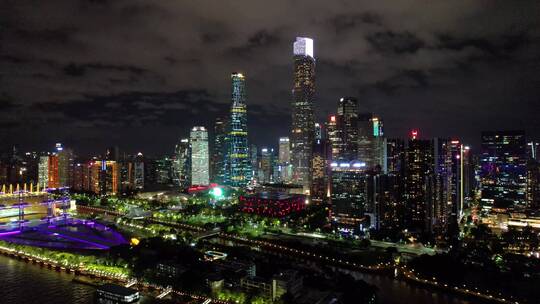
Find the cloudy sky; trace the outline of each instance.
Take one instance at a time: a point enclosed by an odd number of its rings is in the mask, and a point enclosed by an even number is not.
[[[247,75],[250,139],[258,145],[276,146],[278,137],[289,133],[292,77],[292,43],[296,36],[314,37],[317,75],[315,109],[320,122],[334,111],[340,96],[357,96],[362,110],[373,112],[383,118],[388,137],[405,137],[410,128],[419,128],[423,137],[442,136],[459,137],[477,147],[481,130],[510,129],[525,129],[532,139],[540,139],[540,2],[536,0],[437,1],[283,0],[185,1],[151,0],[49,0],[45,1],[1,0],[0,5],[0,139],[3,148],[16,143],[23,149],[50,149],[57,140],[73,147],[82,155],[101,152],[105,146],[116,144],[128,152],[141,151],[152,154],[170,153],[176,141],[185,136],[193,125],[212,126],[215,117],[226,114],[230,100],[230,72],[241,71]]]

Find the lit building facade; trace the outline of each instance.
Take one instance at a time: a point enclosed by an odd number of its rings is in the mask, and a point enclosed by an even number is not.
[[[431,230],[432,215],[431,193],[433,186],[432,180],[433,170],[433,153],[432,142],[429,140],[423,140],[419,139],[417,131],[413,131],[413,134],[409,140],[406,155],[405,188],[404,196],[407,206],[407,225],[410,230],[421,233]]]
[[[340,131],[339,132],[341,139],[339,143],[339,153],[332,159],[340,161],[351,161],[357,158],[358,150],[358,107],[357,100],[352,97],[344,97],[339,100],[337,110],[337,127]]]
[[[190,184],[190,180],[191,176],[190,172],[191,168],[190,160],[191,156],[191,149],[190,142],[188,138],[183,138],[175,147],[175,151],[173,163],[173,179],[176,185],[180,186],[182,188],[187,188]]]
[[[358,118],[358,141],[357,148],[358,154],[357,159],[361,160],[365,162],[368,168],[374,168],[378,163],[375,158],[373,150],[375,143],[375,138],[373,134],[373,124],[372,120],[373,116],[371,113],[367,113],[359,113]]]
[[[533,210],[540,210],[540,162],[534,159],[529,159],[527,166],[527,198],[526,196],[527,202],[527,208]]]
[[[45,156],[40,156],[39,160],[38,169],[38,183],[41,189],[42,188],[46,188],[48,187],[49,169],[49,156],[47,155]]]
[[[265,147],[261,149],[260,162],[258,173],[258,178],[261,183],[271,183],[275,181],[274,176],[274,167],[275,161],[274,150],[270,148],[265,148]]]
[[[214,143],[212,151],[212,176],[211,180],[216,183],[221,184],[225,183],[227,179],[227,173],[229,170],[229,156],[228,158],[229,139],[228,135],[229,125],[228,120],[224,118],[217,118],[214,125]]]
[[[240,73],[234,73],[231,75],[232,83],[232,102],[230,123],[229,144],[229,155],[230,173],[227,179],[227,184],[236,187],[245,187],[251,179],[251,171],[249,149],[248,141],[247,118],[246,93],[245,84],[245,76]]]
[[[327,122],[326,127],[326,138],[328,142],[330,150],[330,159],[333,160],[338,161],[341,154],[342,144],[342,140],[341,129],[338,128],[338,120],[336,115],[330,115]]]
[[[191,185],[209,185],[209,156],[208,137],[208,133],[205,127],[197,126],[193,127],[190,133],[191,149]]]
[[[360,161],[346,162],[333,162],[330,165],[331,176],[330,193],[331,209],[330,218],[333,228],[343,233],[350,234],[357,234],[364,228],[369,228],[369,222],[366,220],[365,213],[368,207],[368,174],[366,164]]]
[[[134,164],[134,187],[139,190],[143,189],[145,184],[145,169],[144,158],[142,154],[143,153],[138,153],[135,159]]]
[[[311,196],[313,200],[321,201],[327,197],[328,189],[328,178],[329,174],[328,169],[328,146],[325,141],[319,139],[315,141],[313,148],[312,169],[312,175]]]
[[[73,150],[63,147],[59,144],[57,144],[58,169],[58,183],[60,187],[68,187],[72,185],[73,176],[73,172],[74,158]]]
[[[289,182],[292,177],[292,167],[290,163],[290,142],[289,137],[279,137],[279,149],[278,153],[279,153],[277,166],[277,170],[275,170],[276,181],[285,182]]]
[[[279,140],[279,163],[283,164],[285,163],[289,163],[290,161],[290,141],[288,137],[280,137]]]
[[[525,131],[498,131],[496,132],[482,132],[481,157],[480,161],[481,169],[480,175],[481,183],[481,200],[483,204],[492,205],[497,200],[506,201],[510,202],[516,207],[522,207],[526,206],[527,170],[526,144]]]
[[[291,162],[293,169],[293,181],[303,186],[305,190],[310,188],[311,171],[312,146],[314,139],[314,116],[313,107],[315,88],[315,64],[313,40],[309,38],[297,37],[293,45],[294,63],[294,77],[292,111],[292,124],[290,140],[291,146]]]

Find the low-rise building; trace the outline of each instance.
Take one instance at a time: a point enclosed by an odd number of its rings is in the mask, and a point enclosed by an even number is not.
[[[124,287],[123,286],[109,283],[107,283],[97,288],[96,292],[97,298],[96,297],[97,303],[104,304],[110,304],[131,303],[135,303],[139,302],[140,296],[139,292],[136,290]]]

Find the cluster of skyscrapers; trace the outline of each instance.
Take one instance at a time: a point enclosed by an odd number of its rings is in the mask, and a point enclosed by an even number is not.
[[[308,202],[328,204],[330,221],[337,232],[357,234],[368,229],[392,233],[402,231],[445,238],[454,236],[468,201],[478,198],[486,210],[509,210],[522,212],[540,208],[540,166],[538,160],[538,143],[527,142],[523,131],[483,132],[480,154],[473,157],[469,147],[456,138],[423,139],[418,130],[412,130],[407,140],[386,138],[382,118],[361,108],[356,98],[345,96],[336,100],[336,111],[323,122],[316,122],[314,111],[315,71],[314,42],[311,38],[297,37],[293,44],[293,83],[291,101],[291,121],[290,134],[279,138],[276,151],[271,145],[259,149],[248,142],[248,113],[245,75],[237,72],[231,74],[231,104],[229,114],[216,119],[212,133],[205,126],[193,126],[188,138],[183,138],[176,144],[173,156],[160,159],[148,159],[139,154],[131,156],[120,155],[117,149],[108,149],[104,156],[81,162],[74,159],[73,151],[58,144],[53,152],[41,154],[31,153],[4,166],[0,163],[1,183],[34,180],[41,187],[72,187],[76,190],[93,192],[99,194],[111,194],[151,188],[155,185],[171,184],[183,189],[193,186],[204,186],[215,183],[241,188],[253,189],[264,184],[287,185],[290,190],[306,196]]]

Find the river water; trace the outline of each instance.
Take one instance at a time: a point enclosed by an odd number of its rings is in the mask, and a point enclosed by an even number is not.
[[[58,272],[45,268],[0,255],[0,303],[5,304],[38,304],[43,303],[66,304],[71,303],[80,304],[93,303],[93,299],[95,290],[93,287],[72,282],[73,275],[62,272]]]
[[[0,255],[0,304],[23,304],[45,303],[64,304],[93,303],[95,289],[93,287],[72,282],[73,275],[54,271]],[[403,303],[418,304],[465,304],[472,303],[460,298],[438,291],[433,291],[415,286],[401,281],[396,281],[389,277],[367,274],[357,274],[356,276],[380,288],[378,292],[379,304],[399,304]]]

